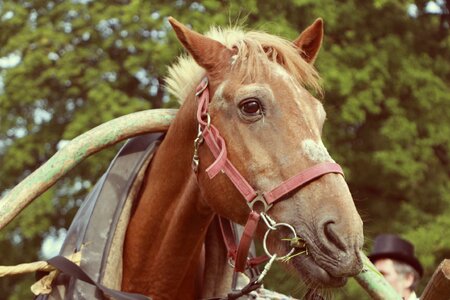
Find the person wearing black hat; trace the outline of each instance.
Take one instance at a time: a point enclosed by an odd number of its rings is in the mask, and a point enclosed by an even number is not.
[[[393,234],[383,234],[376,237],[372,253],[368,257],[384,277],[405,300],[411,300],[418,299],[414,291],[419,281],[423,274],[423,268],[421,264],[414,254],[414,246],[409,242]]]

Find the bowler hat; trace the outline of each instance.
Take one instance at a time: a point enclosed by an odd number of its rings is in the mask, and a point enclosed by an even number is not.
[[[388,258],[400,261],[412,266],[419,274],[421,278],[423,274],[423,268],[421,264],[414,254],[414,246],[409,242],[393,234],[380,234],[375,239],[373,250],[371,254],[367,256],[373,263],[378,259],[384,258]]]

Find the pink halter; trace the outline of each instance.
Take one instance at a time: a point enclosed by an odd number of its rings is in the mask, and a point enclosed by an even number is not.
[[[252,211],[249,215],[239,247],[233,245],[230,238],[224,237],[230,255],[235,261],[235,270],[240,272],[244,271],[247,264],[247,258],[248,250],[261,215],[253,209],[255,203],[260,202],[264,205],[264,213],[271,208],[273,204],[292,191],[328,173],[334,173],[343,174],[343,170],[338,164],[327,162],[318,164],[301,171],[294,176],[286,180],[270,191],[264,192],[263,193],[255,191],[245,179],[228,159],[227,154],[226,143],[215,126],[210,123],[210,118],[208,108],[210,100],[208,85],[208,80],[205,76],[195,91],[198,98],[197,120],[199,124],[199,132],[195,143],[195,149],[193,161],[194,172],[197,172],[198,160],[197,151],[200,144],[204,140],[215,158],[215,161],[205,170],[211,180],[221,171],[225,173],[247,202]],[[229,231],[222,226],[222,231]],[[258,257],[258,261],[262,260]]]

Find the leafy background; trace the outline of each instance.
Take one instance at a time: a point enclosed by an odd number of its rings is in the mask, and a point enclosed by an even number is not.
[[[119,116],[144,109],[176,106],[162,88],[167,65],[182,51],[167,21],[169,14],[203,33],[213,24],[220,25],[243,23],[249,28],[254,28],[293,39],[318,16],[324,18],[326,29],[324,45],[317,62],[317,67],[322,75],[326,92],[324,103],[329,116],[324,131],[326,144],[336,160],[343,165],[358,208],[365,222],[366,250],[370,250],[373,238],[378,233],[395,232],[412,241],[426,272],[419,288],[420,293],[439,262],[450,255],[450,240],[447,235],[450,224],[450,34],[450,2],[443,0],[297,0],[275,1],[262,0],[232,1],[209,0],[205,1],[79,0],[56,1],[30,0],[7,0],[0,3],[0,191],[6,192],[45,161],[67,141],[95,126]],[[104,171],[117,149],[108,149],[87,160],[31,205],[0,234],[0,265],[10,265],[45,258],[42,243],[63,235],[84,196]],[[22,299],[32,297],[29,288],[34,279],[32,275],[0,278],[0,299]],[[267,287],[300,297],[305,292],[297,281],[281,270],[273,271]],[[366,299],[365,293],[351,280],[346,287],[333,293],[335,299]]]

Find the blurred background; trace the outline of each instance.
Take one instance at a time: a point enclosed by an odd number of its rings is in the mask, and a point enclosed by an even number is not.
[[[319,16],[325,20],[325,40],[316,65],[323,78],[325,91],[324,104],[328,117],[324,130],[324,141],[335,160],[345,167],[346,177],[365,224],[366,251],[370,249],[375,235],[386,232],[397,233],[413,242],[418,256],[427,271],[419,289],[419,295],[441,259],[450,257],[450,152],[450,1],[402,0],[287,0],[209,1],[77,0],[58,1],[36,0],[0,0],[0,196],[4,194],[49,158],[68,141],[99,124],[128,113],[157,107],[176,107],[176,103],[163,89],[167,67],[182,50],[166,19],[171,15],[200,32],[208,30],[211,25],[245,24],[248,28],[263,30],[292,40]],[[118,147],[97,154],[84,162],[26,209],[16,220],[0,233],[0,265],[10,265],[47,258],[55,254],[76,211],[85,195],[105,170]],[[31,299],[29,288],[34,281],[34,275],[0,278],[0,299]],[[297,279],[278,268],[265,286],[300,298],[305,292]],[[351,279],[347,286],[333,293],[335,299],[368,299],[363,290]]]

